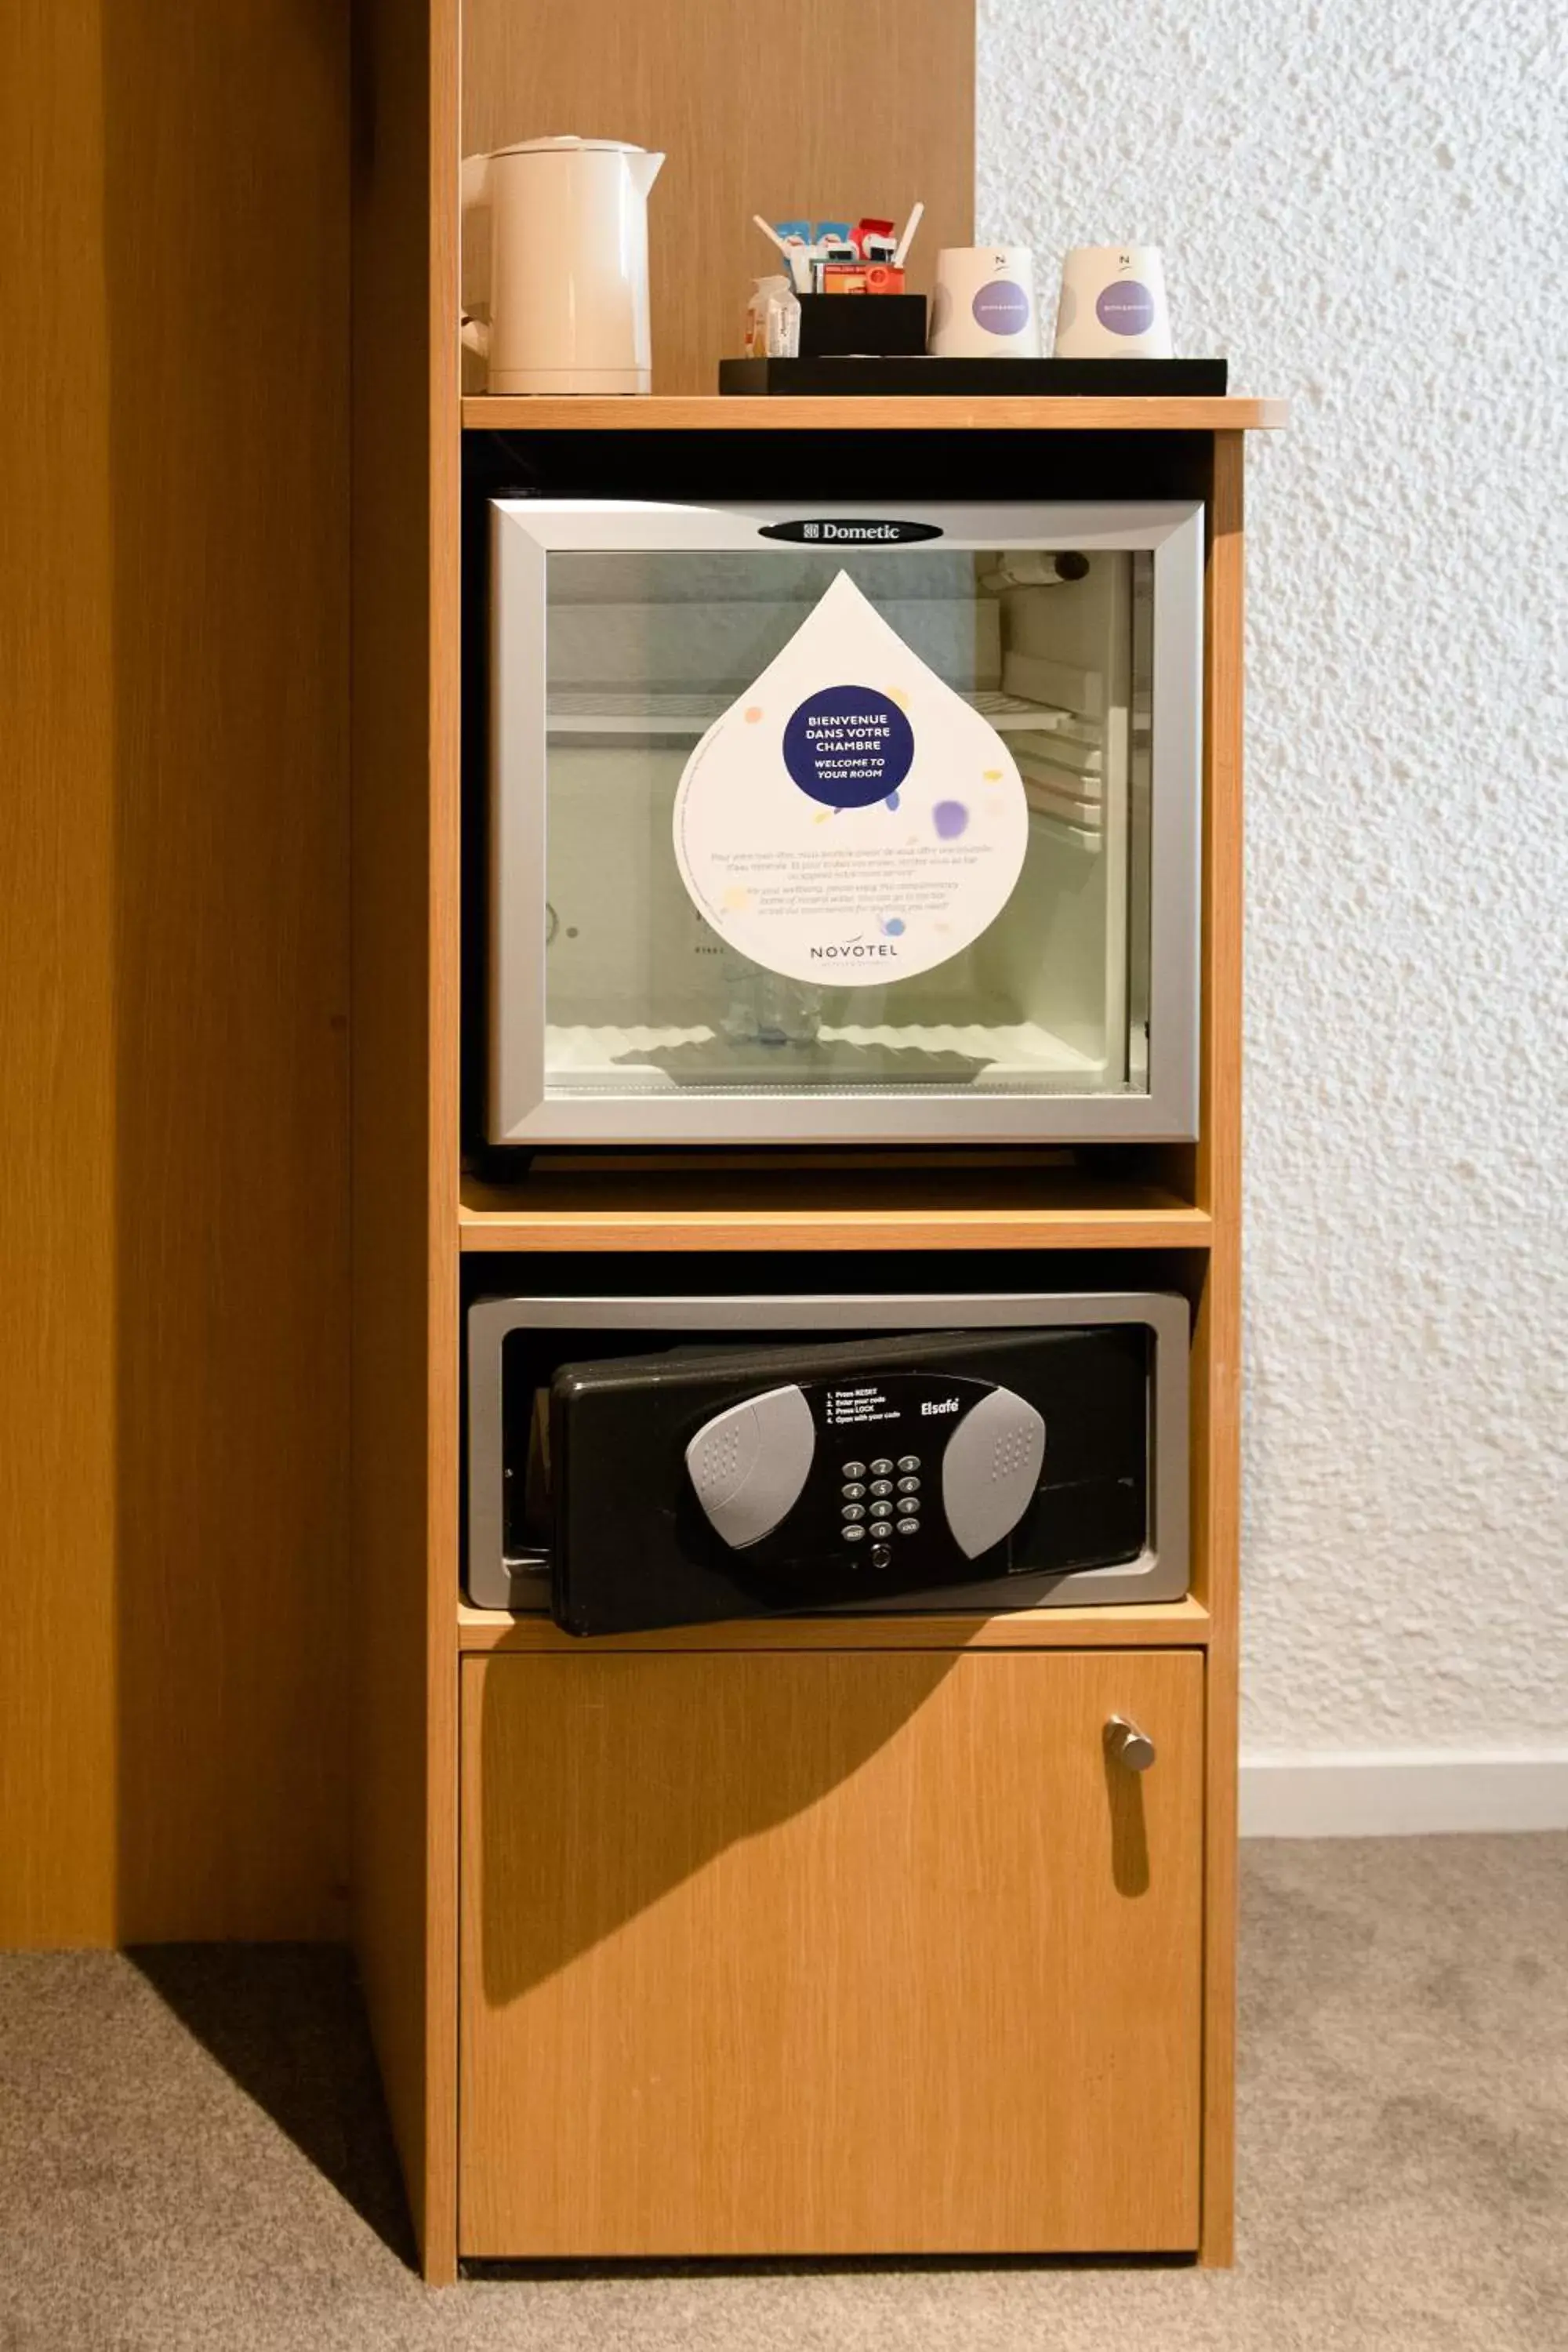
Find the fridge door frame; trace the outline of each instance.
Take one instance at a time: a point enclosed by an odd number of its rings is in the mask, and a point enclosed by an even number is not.
[[[491,1145],[728,1143],[1194,1141],[1198,1123],[1205,506],[1201,500],[972,503],[858,501],[704,504],[509,498],[491,501],[487,1139]],[[552,551],[753,550],[765,524],[836,518],[936,525],[947,551],[1149,551],[1153,558],[1148,1081],[1145,1093],[994,1095],[940,1086],[868,1093],[681,1088],[666,1095],[602,1093],[568,1101],[548,1096],[546,1078],[546,566]]]
[[[1026,1608],[1180,1601],[1190,1581],[1189,1428],[1191,1310],[1187,1298],[1173,1291],[1131,1290],[1120,1292],[879,1293],[605,1295],[490,1295],[473,1301],[467,1310],[465,1592],[471,1605],[533,1617],[549,1611],[536,1579],[510,1577],[504,1563],[502,1484],[504,1463],[503,1342],[512,1329],[612,1329],[632,1335],[703,1330],[771,1339],[796,1331],[864,1332],[1142,1325],[1153,1334],[1149,1482],[1150,1539],[1136,1561],[1056,1575],[1026,1574],[869,1604],[846,1603],[810,1614],[994,1614]]]

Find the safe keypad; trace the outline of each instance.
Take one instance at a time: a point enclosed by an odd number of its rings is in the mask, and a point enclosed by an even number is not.
[[[919,1534],[921,1527],[921,1456],[910,1454],[898,1458],[879,1457],[868,1465],[852,1459],[842,1463],[842,1534],[847,1544],[858,1545],[869,1535],[876,1539],[872,1554],[874,1565],[886,1566],[891,1559],[890,1549],[884,1539],[894,1533],[906,1538]],[[871,1498],[868,1512],[865,1499],[868,1490]]]

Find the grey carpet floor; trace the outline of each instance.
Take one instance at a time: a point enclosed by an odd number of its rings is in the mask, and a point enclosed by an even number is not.
[[[339,1955],[302,1949],[183,1948],[139,1955],[12,1956],[0,1960],[0,2352],[372,2352],[596,2347],[596,2352],[815,2352],[816,2347],[1070,2352],[1563,2352],[1568,2346],[1568,1836],[1249,1845],[1244,1870],[1238,2264],[1233,2271],[962,2266],[489,2280],[431,2293],[405,2267],[405,2225],[352,1979]]]

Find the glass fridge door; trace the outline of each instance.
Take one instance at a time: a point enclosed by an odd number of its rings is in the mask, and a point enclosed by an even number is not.
[[[498,502],[492,581],[491,1141],[951,1139],[1189,1136],[1194,1131],[1202,511],[1196,505],[903,509],[897,513]]]

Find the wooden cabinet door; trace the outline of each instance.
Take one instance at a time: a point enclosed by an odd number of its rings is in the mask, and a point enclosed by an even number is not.
[[[1191,1652],[704,1653],[476,1657],[463,1665],[459,2247],[470,2258],[1194,2249],[1199,2223],[1203,1661]],[[1111,1714],[1128,1715],[1155,1741],[1156,1761],[1141,1775],[1109,1759],[1103,1729]]]

